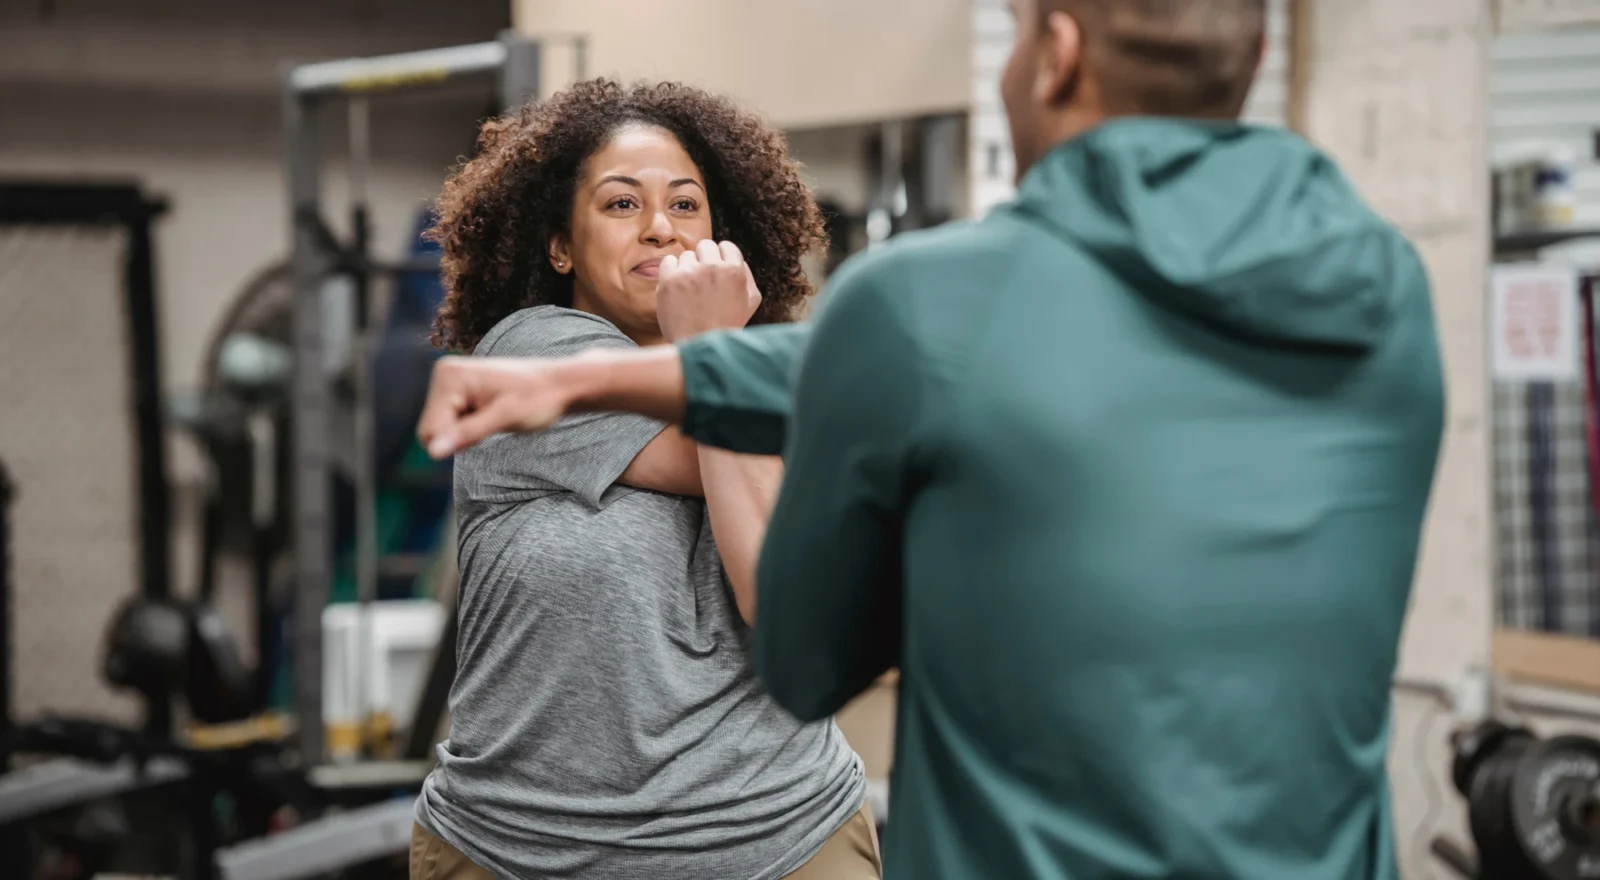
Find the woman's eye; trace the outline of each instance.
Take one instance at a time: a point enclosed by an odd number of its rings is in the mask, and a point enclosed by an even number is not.
[[[610,203],[609,207],[615,209],[630,209],[637,206],[636,201],[631,197],[621,197],[614,200]]]
[[[692,212],[696,210],[698,206],[692,199],[684,198],[674,201],[674,208],[681,211]]]

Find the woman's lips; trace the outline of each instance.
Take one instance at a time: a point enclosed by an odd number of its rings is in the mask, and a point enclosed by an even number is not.
[[[659,274],[660,258],[655,258],[641,262],[631,270],[636,273],[652,279],[657,278]]]

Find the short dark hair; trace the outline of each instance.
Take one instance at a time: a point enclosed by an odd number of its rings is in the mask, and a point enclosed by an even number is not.
[[[1266,26],[1266,0],[1041,0],[1041,13],[1066,12],[1079,24],[1086,66],[1093,71],[1107,113],[1199,117],[1235,117],[1241,112],[1258,67]]]
[[[568,231],[576,185],[585,161],[604,146],[617,129],[636,123],[661,128],[675,137],[706,178],[714,236],[739,246],[764,297],[751,323],[782,323],[800,317],[812,288],[801,265],[804,255],[827,244],[821,215],[789,154],[783,134],[727,99],[676,83],[623,85],[605,78],[583,82],[482,125],[476,156],[453,172],[436,203],[437,221],[428,235],[442,244],[446,298],[435,323],[434,343],[458,351],[471,351],[493,326],[518,309],[539,304],[572,305],[572,279],[550,267],[547,246],[551,239]]]

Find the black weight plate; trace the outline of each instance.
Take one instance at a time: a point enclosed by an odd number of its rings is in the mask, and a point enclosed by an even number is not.
[[[1519,764],[1512,790],[1512,815],[1516,836],[1528,858],[1553,880],[1600,880],[1600,741],[1580,736],[1562,736],[1535,744]]]

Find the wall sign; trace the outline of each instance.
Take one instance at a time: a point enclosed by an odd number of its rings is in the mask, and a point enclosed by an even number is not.
[[[1490,326],[1492,334],[1492,372],[1495,379],[1511,381],[1575,381],[1579,376],[1580,305],[1576,270],[1564,267],[1533,265],[1503,265],[1492,269],[1490,289]]]

